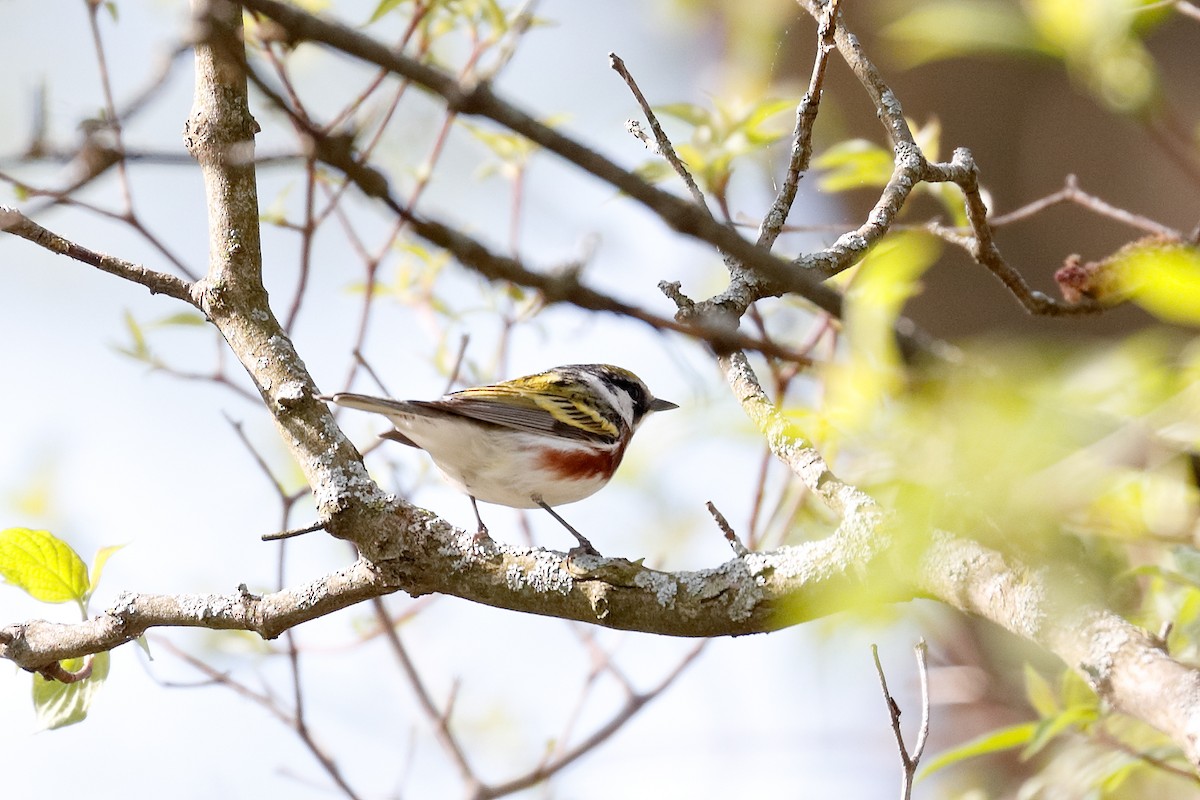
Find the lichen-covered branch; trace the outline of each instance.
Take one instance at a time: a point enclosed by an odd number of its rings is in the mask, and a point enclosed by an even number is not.
[[[253,139],[258,127],[249,110],[240,9],[228,3],[194,0],[194,10],[201,39],[196,45],[196,85],[194,105],[185,129],[185,144],[201,166],[208,204],[210,237],[209,270],[194,288],[200,307],[219,330],[252,380],[279,429],[281,437],[316,492],[318,512],[335,535],[354,536],[355,527],[338,525],[339,514],[347,512],[358,518],[369,517],[378,535],[382,535],[400,502],[384,495],[370,479],[354,446],[342,435],[325,405],[316,400],[317,387],[271,309],[262,281]]]
[[[1161,641],[1109,609],[1071,596],[1044,570],[1035,570],[976,543],[946,534],[936,534],[923,555],[916,580],[919,590],[967,613],[987,619],[1013,633],[1042,645],[1085,679],[1098,696],[1117,709],[1147,723],[1168,735],[1178,744],[1194,767],[1200,767],[1200,670],[1177,661],[1167,653]]]

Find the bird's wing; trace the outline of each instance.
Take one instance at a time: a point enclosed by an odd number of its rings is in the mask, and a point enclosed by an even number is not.
[[[463,390],[428,404],[472,418],[521,430],[549,434],[565,438],[609,442],[619,438],[620,430],[615,424],[578,399],[571,396],[555,395],[500,384]]]
[[[619,438],[619,431],[614,424],[570,397],[552,396],[502,384],[461,390],[436,401],[403,401],[351,393],[343,393],[319,397],[345,407],[391,416],[398,414],[429,417],[456,415],[519,430],[558,436],[566,439],[610,442]]]

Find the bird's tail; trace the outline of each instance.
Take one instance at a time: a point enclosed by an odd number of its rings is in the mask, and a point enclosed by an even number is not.
[[[416,409],[413,403],[404,401],[352,393],[339,393],[331,395],[319,395],[318,399],[334,403],[343,407],[386,415],[398,413],[413,413]]]

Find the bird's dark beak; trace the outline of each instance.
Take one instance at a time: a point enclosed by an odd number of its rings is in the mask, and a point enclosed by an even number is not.
[[[680,406],[669,401],[657,398],[654,398],[650,404],[649,411],[654,412],[676,409]]]

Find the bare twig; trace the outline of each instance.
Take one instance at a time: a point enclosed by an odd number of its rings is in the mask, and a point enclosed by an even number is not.
[[[1200,22],[1200,7],[1186,0],[1176,0],[1173,4],[1175,9],[1180,13],[1196,20]]]
[[[372,603],[376,618],[406,678],[413,690],[422,711],[433,728],[436,737],[457,768],[469,791],[475,791],[481,786],[481,782],[468,760],[465,753],[450,727],[448,703],[446,710],[440,709],[434,701],[387,611],[382,599],[375,598]]]
[[[642,709],[670,686],[705,649],[707,642],[702,640],[694,646],[659,683],[647,691],[629,696],[621,709],[611,717],[609,721],[568,751],[562,753],[559,757],[521,777],[504,783],[490,786],[487,791],[475,794],[474,800],[488,800],[508,795],[537,784],[574,762],[606,741]]]
[[[808,169],[812,151],[812,132],[818,112],[829,55],[834,47],[834,21],[839,11],[840,1],[833,0],[819,20],[817,51],[808,88],[797,109],[788,167],[779,191],[770,209],[764,217],[759,229],[757,244],[769,251],[779,235],[794,202],[801,177]]]
[[[269,693],[256,691],[183,650],[166,638],[157,638],[154,645],[164,648],[206,677],[209,684],[219,685],[254,703],[292,730],[343,793],[352,800],[356,800],[360,797],[347,782],[336,762],[316,741],[302,721],[295,713],[289,713],[275,696]]]
[[[466,85],[441,71],[397,53],[361,33],[299,11],[276,0],[238,0],[242,6],[276,20],[294,39],[317,41],[413,80],[444,98],[452,111],[489,118],[610,184],[654,210],[667,225],[684,234],[705,240],[772,282],[778,291],[793,291],[835,315],[840,314],[841,296],[804,270],[798,270],[744,239],[728,226],[713,219],[707,210],[662,190],[497,97],[486,84]],[[386,182],[377,174],[361,174],[360,188],[376,198],[386,191]],[[345,170],[344,159],[335,159],[333,165]]]
[[[655,152],[664,158],[685,184],[697,205],[707,209],[705,198],[690,172],[683,163],[662,127],[655,113],[621,58],[611,51],[608,55],[611,67],[621,76],[634,96],[651,127],[655,143]]]
[[[146,287],[153,294],[164,294],[186,302],[199,308],[199,304],[192,294],[193,284],[173,275],[152,270],[137,264],[91,250],[50,231],[29,219],[17,209],[7,206],[0,206],[0,229],[30,241],[48,250],[87,264],[114,275]]]
[[[706,507],[736,555],[741,558],[750,552],[741,541],[722,513],[716,507],[711,501],[706,501]]]
[[[988,212],[980,191],[978,168],[970,151],[965,148],[956,148],[949,163],[927,163],[923,178],[933,182],[952,181],[962,189],[965,200],[967,217],[974,236],[963,242],[976,260],[990,271],[1004,284],[1023,307],[1030,313],[1051,316],[1090,314],[1100,310],[1099,305],[1089,302],[1071,304],[1055,300],[1042,292],[1033,290],[1023,276],[1004,259],[994,239],[987,216]]]
[[[993,216],[990,221],[992,227],[997,228],[1027,219],[1055,205],[1063,203],[1073,203],[1104,217],[1112,219],[1139,230],[1176,239],[1181,238],[1181,232],[1164,225],[1154,220],[1111,205],[1100,198],[1081,189],[1075,174],[1068,174],[1065,179],[1063,188],[1058,191],[1001,215]]]
[[[325,522],[317,522],[302,527],[264,534],[260,537],[262,541],[276,541],[291,538],[324,529],[328,524]]]
[[[929,707],[928,673],[926,659],[927,647],[923,638],[914,648],[916,655],[921,688],[922,706],[922,715],[916,743],[910,755],[904,740],[900,723],[901,709],[889,691],[885,674],[879,656],[877,645],[871,644],[872,655],[888,710],[891,724],[901,759],[903,774],[901,788],[901,800],[910,800],[917,767],[922,756],[929,732]]]

